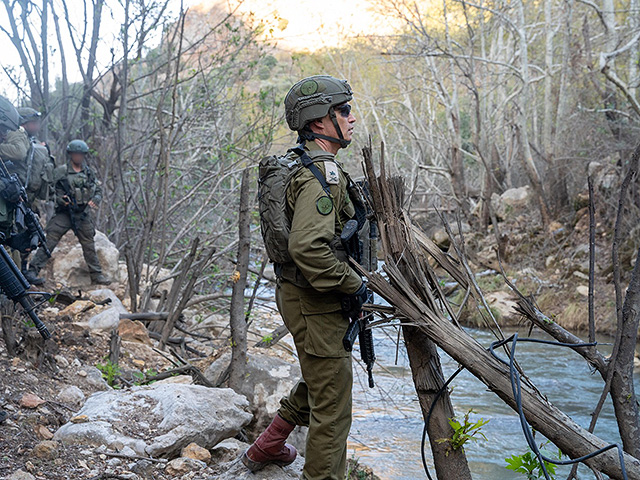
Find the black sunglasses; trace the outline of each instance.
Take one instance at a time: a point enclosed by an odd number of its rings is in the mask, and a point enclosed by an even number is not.
[[[352,106],[347,103],[339,105],[335,107],[335,109],[342,117],[347,118],[348,118],[351,112]]]

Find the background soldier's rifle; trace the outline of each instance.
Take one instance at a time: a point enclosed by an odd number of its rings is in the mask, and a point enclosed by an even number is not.
[[[34,141],[30,137],[30,147],[28,156],[27,161],[27,169],[24,188],[26,190],[29,186],[31,178],[35,148]]]
[[[372,370],[376,359],[375,355],[372,332],[368,326],[373,314],[360,311],[358,315],[350,318],[350,323],[346,333],[343,339],[343,345],[346,351],[352,351],[357,336],[359,340],[361,360],[366,364],[369,387],[373,389],[374,385]],[[358,237],[358,222],[355,220],[349,220],[345,225],[341,234],[341,242],[346,252],[352,260],[363,265],[368,269],[373,266],[369,263],[367,264],[363,263],[363,252],[362,243]],[[344,297],[342,307],[344,312],[348,312],[352,310],[349,304],[349,297]],[[367,303],[373,303],[373,293],[367,288]],[[369,238],[365,239],[365,244],[371,240],[371,233],[375,233],[377,230],[371,228],[371,221],[369,224]],[[367,252],[375,254],[375,247],[366,249]]]
[[[11,300],[15,303],[20,303],[26,313],[31,319],[39,333],[45,340],[49,339],[51,335],[44,323],[39,318],[35,310],[36,307],[32,299],[27,291],[31,286],[20,271],[15,263],[3,245],[0,244],[0,290]],[[0,235],[0,241],[4,241],[4,235]]]
[[[12,242],[9,238],[9,243],[12,248],[22,251],[40,246],[48,257],[51,258],[51,253],[46,244],[46,238],[45,233],[36,214],[27,204],[27,192],[16,174],[11,174],[8,169],[4,161],[0,158],[0,175],[5,178],[15,183],[20,188],[20,199],[16,204],[16,223],[20,224],[28,231],[30,238],[28,242],[16,241]],[[30,240],[34,237],[38,237],[36,243]],[[29,243],[25,248],[24,243]],[[20,237],[19,233],[16,237]]]

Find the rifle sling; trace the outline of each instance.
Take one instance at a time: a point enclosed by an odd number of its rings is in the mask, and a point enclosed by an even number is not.
[[[303,165],[311,171],[311,172],[317,179],[321,185],[325,193],[331,198],[333,198],[330,188],[326,181],[325,177],[314,162],[309,156],[304,149],[304,144],[301,144],[291,150],[300,157]]]

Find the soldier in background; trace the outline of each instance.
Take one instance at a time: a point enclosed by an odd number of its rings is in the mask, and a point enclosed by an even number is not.
[[[92,282],[100,284],[109,284],[109,280],[103,275],[101,266],[96,252],[94,239],[95,233],[94,220],[92,210],[97,209],[102,199],[102,189],[94,171],[86,162],[86,157],[89,152],[89,146],[82,140],[73,140],[68,144],[66,149],[68,160],[66,164],[58,167],[54,170],[53,179],[55,188],[56,204],[55,214],[48,222],[45,230],[49,249],[52,253],[62,236],[71,229],[79,240]],[[26,276],[31,283],[44,282],[37,275],[47,262],[47,257],[43,250],[39,249],[30,264]]]
[[[3,177],[0,177],[0,233],[4,239],[9,238],[13,225],[15,211],[12,205],[17,202],[20,196],[13,183]],[[12,148],[12,144],[5,143],[8,137],[12,135],[19,127],[20,117],[14,106],[4,97],[0,95],[0,149],[11,152]],[[8,416],[6,411],[0,409],[0,424],[4,422]],[[2,296],[0,303],[6,302],[6,297]],[[16,144],[20,149],[20,143]],[[0,158],[4,158],[1,153]],[[6,148],[8,144],[10,148]]]
[[[5,135],[3,140],[0,144],[0,156],[7,165],[9,169],[10,173],[18,173],[15,166],[18,165],[22,166],[25,162],[30,148],[30,143],[27,132],[20,126],[21,122],[20,117],[16,109],[10,104],[18,117],[18,128],[9,131],[5,131]]]
[[[17,108],[20,118],[21,128],[17,131],[26,136],[29,146],[25,159],[19,160],[15,158],[6,164],[9,172],[17,174],[27,193],[26,203],[34,212],[39,213],[39,200],[47,201],[52,194],[52,183],[54,166],[47,146],[40,142],[37,137],[41,127],[41,113],[32,108],[28,107]],[[28,278],[37,282],[37,278],[30,275],[27,270],[28,258],[31,251],[20,251],[20,262],[22,273]],[[18,231],[26,229],[25,225],[17,225]]]
[[[21,140],[26,138],[24,131],[20,132],[20,117],[14,106],[4,97],[0,96],[0,158],[4,161],[9,160],[6,155],[15,157],[20,155],[28,149]],[[15,210],[14,205],[20,200],[20,192],[16,185],[9,179],[4,177],[0,177],[0,234],[4,236],[3,240],[8,239],[11,235],[15,219]]]
[[[37,138],[41,128],[41,114],[32,108],[28,107],[22,107],[17,109],[21,117],[21,125],[27,135],[30,145],[24,164],[20,169],[15,171],[20,178],[28,195],[28,202],[33,209],[37,210],[33,204],[37,199],[47,201],[53,197],[53,171],[55,167],[55,163],[47,145]]]

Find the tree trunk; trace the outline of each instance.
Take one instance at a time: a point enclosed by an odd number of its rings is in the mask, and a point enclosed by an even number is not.
[[[436,346],[420,329],[409,326],[403,326],[403,334],[412,372],[414,382],[425,421],[432,405],[445,382]],[[464,450],[460,448],[453,450],[448,442],[442,440],[451,438],[454,432],[447,419],[456,417],[446,388],[433,408],[427,429],[431,450],[433,455],[437,479],[456,480],[472,480]]]
[[[42,54],[42,103],[41,108],[46,115],[49,111],[49,69],[48,22],[48,4],[49,0],[42,0],[41,38]],[[43,122],[39,135],[41,139],[48,139],[48,122]]]
[[[564,22],[565,28],[563,33],[562,52],[562,64],[560,74],[560,84],[557,99],[557,108],[555,122],[555,131],[550,145],[547,178],[550,178],[550,190],[551,194],[550,201],[552,210],[557,214],[568,207],[570,203],[566,182],[567,176],[567,161],[557,161],[558,153],[564,149],[565,132],[567,127],[568,103],[567,85],[569,73],[570,58],[572,54],[571,45],[571,30],[573,15],[573,0],[569,0],[567,5]]]
[[[623,324],[619,351],[613,366],[614,370],[611,386],[611,396],[613,401],[616,417],[625,451],[636,458],[640,458],[640,426],[638,422],[638,404],[633,381],[634,359],[637,334],[640,321],[640,261],[636,261],[631,281],[628,289],[623,307]]]
[[[246,368],[247,340],[247,324],[245,316],[244,299],[244,294],[247,278],[250,248],[250,220],[248,202],[249,204],[249,170],[245,169],[242,176],[240,199],[239,222],[239,233],[238,256],[234,281],[231,306],[230,325],[232,340],[232,355],[230,371],[229,387],[238,392],[243,385]]]
[[[640,54],[640,45],[637,41],[631,49],[628,61],[628,76],[629,92],[632,97],[637,98],[638,86],[640,83],[640,68],[639,64]],[[629,5],[629,13],[627,19],[629,26],[629,32],[636,32],[640,26],[640,4],[639,0],[630,0]]]
[[[525,20],[523,0],[518,1],[519,21],[518,30],[521,61],[521,72],[523,85],[522,92],[517,101],[518,106],[517,123],[517,129],[524,167],[536,197],[541,216],[541,221],[544,226],[548,225],[550,220],[546,196],[544,190],[542,181],[534,161],[529,143],[528,124],[528,114],[530,107],[530,81],[528,59],[528,44]]]
[[[1,301],[5,304],[0,307],[2,318],[1,322],[2,326],[2,332],[6,347],[8,356],[12,357],[16,356],[17,352],[16,351],[17,343],[15,338],[15,334],[13,326],[13,316],[5,313],[6,307],[5,305],[11,305],[9,300],[5,299]]]

